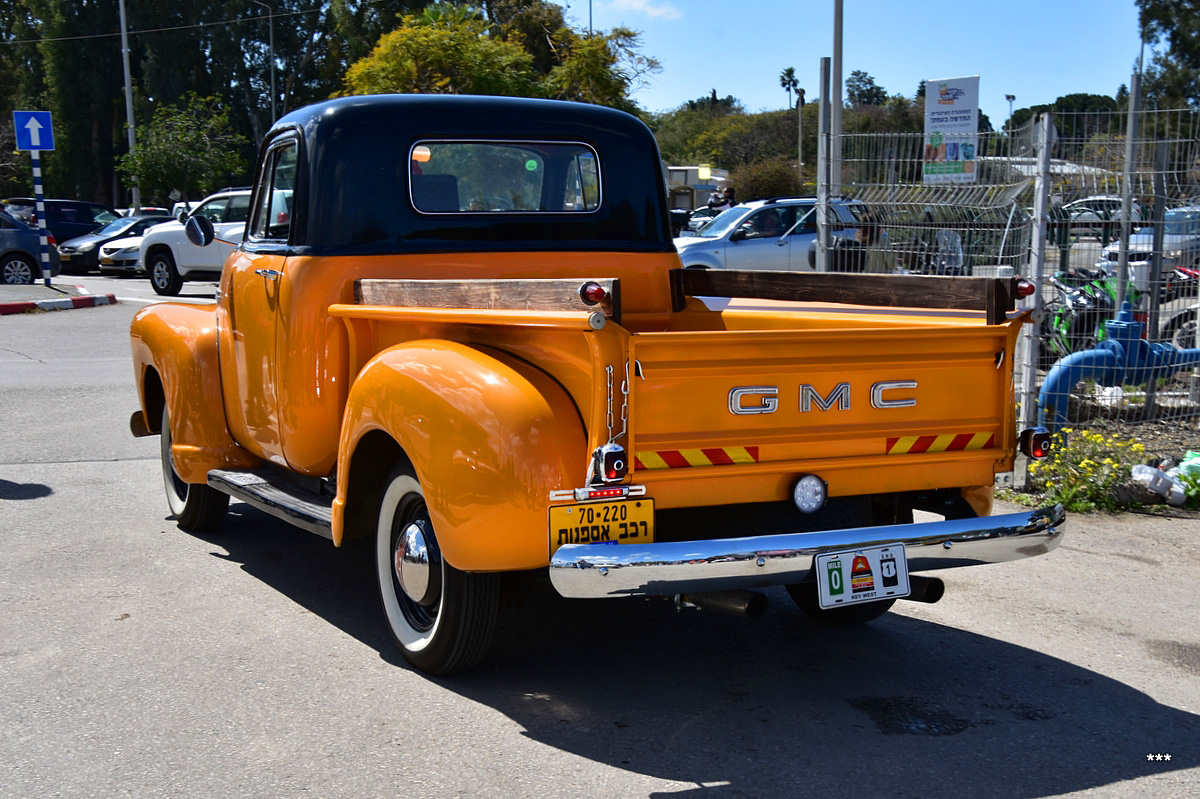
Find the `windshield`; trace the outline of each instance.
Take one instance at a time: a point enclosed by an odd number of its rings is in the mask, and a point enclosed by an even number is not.
[[[95,231],[95,235],[109,235],[121,233],[127,230],[136,224],[138,220],[134,218],[119,218],[110,222],[99,230]]]
[[[1164,235],[1191,236],[1200,235],[1200,210],[1192,210],[1184,211],[1168,211],[1164,217]]]
[[[732,228],[736,227],[751,209],[743,207],[734,207],[720,213],[697,231],[697,236],[707,238],[718,238],[722,236]]]

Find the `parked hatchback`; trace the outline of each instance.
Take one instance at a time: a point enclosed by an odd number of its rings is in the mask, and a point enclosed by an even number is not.
[[[736,269],[782,271],[813,271],[808,255],[810,246],[817,236],[816,198],[778,198],[745,203],[724,211],[692,236],[676,238],[674,242],[684,266],[693,268]],[[859,204],[841,199],[831,202],[829,224],[835,236],[853,238],[863,207]]]
[[[105,266],[99,263],[98,254],[101,246],[114,240],[141,236],[147,230],[155,225],[173,220],[164,210],[163,214],[117,218],[99,229],[85,235],[77,237],[65,242],[58,247],[63,272],[84,274],[97,269],[105,273]]]
[[[0,212],[0,276],[5,284],[30,284],[43,278],[41,259],[40,231],[25,224],[7,213]],[[48,236],[48,251],[51,277],[57,275],[59,270],[59,260],[53,236]]]

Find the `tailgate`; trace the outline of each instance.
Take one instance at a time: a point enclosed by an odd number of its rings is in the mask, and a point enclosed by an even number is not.
[[[815,473],[825,479],[833,496],[990,483],[998,462],[1008,457],[1014,447],[1015,423],[1012,405],[1011,358],[1019,321],[1004,324],[887,328],[671,332],[634,335],[631,354],[641,371],[630,387],[631,442],[637,481],[649,484],[688,481],[656,496],[690,504],[785,499],[797,474]],[[722,477],[740,496],[706,497],[707,477]]]

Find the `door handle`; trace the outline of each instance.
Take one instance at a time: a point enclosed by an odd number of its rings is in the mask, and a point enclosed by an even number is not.
[[[280,277],[282,273],[276,270],[266,269],[257,269],[254,274],[262,276],[271,280],[277,281]]]

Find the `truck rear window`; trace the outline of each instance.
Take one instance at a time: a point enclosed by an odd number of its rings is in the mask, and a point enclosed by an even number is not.
[[[582,143],[570,142],[420,141],[410,151],[410,196],[414,208],[425,214],[492,213],[576,213],[596,211],[601,201],[601,187],[597,154],[592,148]]]

